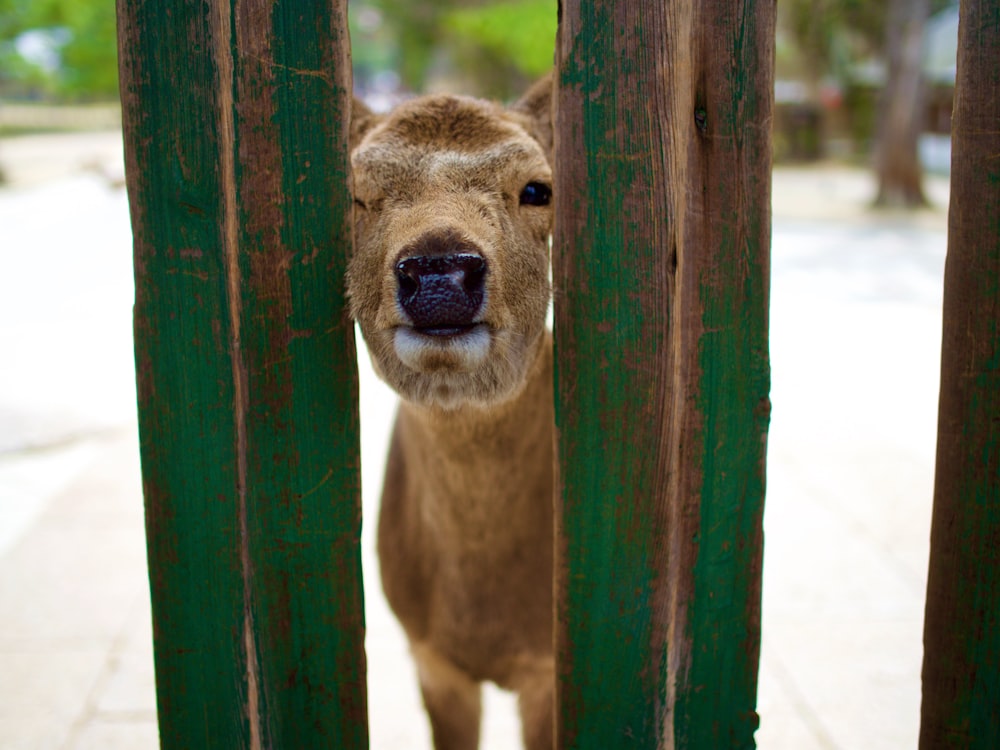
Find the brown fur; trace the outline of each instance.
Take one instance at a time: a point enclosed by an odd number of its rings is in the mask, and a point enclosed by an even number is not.
[[[490,681],[518,693],[525,745],[530,750],[551,749],[554,672],[552,645],[553,469],[552,355],[544,320],[549,298],[547,241],[552,229],[552,206],[522,205],[518,200],[527,182],[551,183],[550,84],[546,79],[510,109],[468,98],[437,96],[414,100],[379,118],[358,105],[352,122],[356,249],[348,274],[349,298],[378,372],[402,397],[388,460],[379,526],[379,550],[384,590],[410,641],[437,750],[470,750],[478,746],[481,681]],[[394,265],[409,252],[432,244],[476,247],[488,265],[480,327],[489,332],[477,344],[399,339],[407,320],[399,308]]]

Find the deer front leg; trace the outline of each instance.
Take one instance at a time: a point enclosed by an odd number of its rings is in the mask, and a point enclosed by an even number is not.
[[[435,750],[478,750],[481,713],[481,686],[431,647],[423,644],[414,644],[412,649],[417,666],[420,685],[424,703],[430,719]]]

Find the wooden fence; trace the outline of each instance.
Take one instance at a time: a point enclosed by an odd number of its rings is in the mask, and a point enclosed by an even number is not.
[[[136,278],[135,339],[160,728],[162,748],[361,748],[367,745],[364,626],[360,557],[359,433],[353,327],[344,312],[343,278],[350,240],[346,128],[349,88],[345,4],[336,3],[125,0],[118,7],[127,175],[134,233]]]
[[[557,714],[560,719],[560,748],[741,748],[753,746],[760,633],[760,597],[765,446],[769,409],[767,324],[770,229],[770,132],[774,27],[773,5],[702,1],[593,3],[563,1],[557,57],[559,76],[554,259],[557,421],[561,486],[557,503]]]
[[[1000,748],[1000,0],[964,0],[960,7],[958,63],[953,121],[951,198],[944,296],[941,382],[935,486],[925,624],[920,750],[963,748]]]
[[[347,139],[350,82],[345,0],[317,3],[275,0],[118,0],[119,38],[127,173],[135,241],[137,369],[161,743],[163,748],[366,748],[367,738],[363,597],[361,586],[357,379],[352,326],[344,313],[343,276],[350,245]],[[769,379],[767,335],[774,4],[703,0],[588,2],[563,0],[557,53],[557,232],[554,243],[560,486],[557,494],[558,748],[752,748],[760,631],[761,532]],[[923,747],[998,747],[1000,604],[998,272],[1000,193],[998,2],[964,1],[955,184],[950,242],[964,249],[950,256],[941,437],[964,450],[940,449],[928,613]],[[962,90],[986,90],[990,93],[961,103]]]

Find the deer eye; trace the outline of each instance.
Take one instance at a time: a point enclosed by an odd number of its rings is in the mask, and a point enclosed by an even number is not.
[[[552,190],[548,185],[538,182],[529,182],[523,189],[520,195],[520,205],[545,206],[549,204],[552,194]]]

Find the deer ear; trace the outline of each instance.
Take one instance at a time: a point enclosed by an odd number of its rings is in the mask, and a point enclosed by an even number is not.
[[[358,146],[365,134],[381,121],[381,116],[374,113],[359,98],[354,97],[352,102],[349,139],[349,147],[352,151]]]
[[[553,73],[549,72],[533,84],[527,91],[510,109],[527,117],[527,128],[529,132],[542,146],[551,163],[553,154],[554,143],[553,134],[553,98],[554,78]]]

